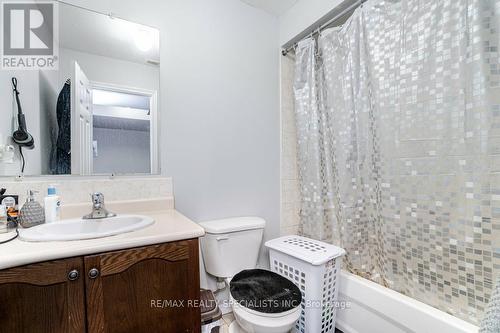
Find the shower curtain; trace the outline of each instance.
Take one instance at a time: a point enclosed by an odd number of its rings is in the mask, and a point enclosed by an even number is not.
[[[476,324],[482,318],[500,269],[500,59],[498,47],[500,43],[500,0],[368,0],[342,27],[326,30],[316,39],[307,39],[297,45],[294,89],[297,131],[297,148],[301,198],[300,234],[343,246],[348,253],[344,261],[345,269]]]

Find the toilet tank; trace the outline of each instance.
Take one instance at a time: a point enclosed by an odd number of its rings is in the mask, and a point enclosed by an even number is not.
[[[213,276],[221,278],[227,278],[232,277],[244,269],[252,269],[256,267],[259,252],[262,241],[263,233],[265,226],[265,222],[262,218],[254,217],[241,217],[203,222],[199,224],[205,229],[205,235],[201,240],[201,248],[206,271]]]

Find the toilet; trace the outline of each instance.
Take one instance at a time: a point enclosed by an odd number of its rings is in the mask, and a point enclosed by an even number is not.
[[[199,224],[205,229],[206,234],[201,240],[201,246],[206,272],[224,282],[229,286],[231,304],[235,320],[229,328],[229,333],[287,333],[293,328],[301,313],[300,305],[302,298],[301,292],[295,284],[282,276],[268,270],[256,269],[259,251],[261,246],[265,222],[262,218],[255,217],[241,217],[204,222]]]

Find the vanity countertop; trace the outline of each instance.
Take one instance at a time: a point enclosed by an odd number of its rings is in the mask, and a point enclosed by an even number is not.
[[[146,205],[142,205],[137,201],[131,206],[131,202],[123,203],[116,203],[108,205],[110,209],[120,214],[131,214],[149,216],[155,220],[154,224],[138,231],[131,232],[109,237],[86,240],[55,242],[27,242],[16,239],[8,243],[0,245],[0,269],[10,268],[33,263],[112,251],[169,242],[202,237],[204,233],[204,229],[174,209],[172,204],[166,204],[163,199],[155,201],[150,200]],[[79,212],[83,211],[84,207],[80,205],[69,209],[72,213],[63,213],[63,218],[77,217]],[[138,210],[132,212],[129,207],[137,207],[148,208],[147,212]],[[119,209],[127,206],[128,209]],[[87,211],[89,205],[86,205]]]

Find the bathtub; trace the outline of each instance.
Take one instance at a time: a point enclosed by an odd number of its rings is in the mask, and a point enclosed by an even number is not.
[[[337,310],[336,326],[345,333],[398,333],[402,332],[431,333],[437,332],[442,333],[478,333],[478,327],[418,301],[370,281],[346,272],[342,272],[340,281],[339,300],[351,302],[349,307]]]

